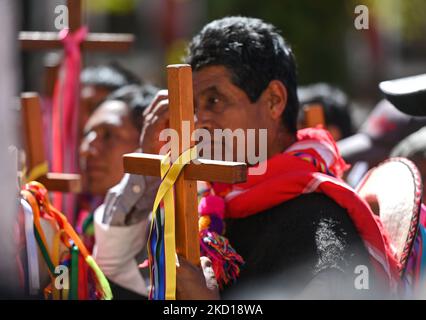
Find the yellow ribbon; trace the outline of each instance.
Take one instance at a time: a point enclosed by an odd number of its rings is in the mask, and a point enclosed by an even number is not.
[[[45,161],[41,163],[32,168],[28,174],[26,174],[26,169],[24,169],[24,174],[23,176],[25,181],[23,182],[26,183],[32,181],[34,181],[48,173],[48,163]]]
[[[175,300],[176,288],[176,255],[175,232],[175,221],[174,198],[173,186],[186,164],[197,158],[197,152],[195,146],[182,153],[174,163],[170,167],[170,153],[165,157],[163,159],[161,163],[161,175],[162,181],[159,187],[154,203],[152,212],[154,216],[162,199],[164,204],[164,237],[166,274],[165,277],[166,281],[165,296],[167,300]],[[153,223],[154,219],[152,219],[151,224]]]
[[[112,300],[112,294],[109,283],[105,276],[89,253],[81,240],[71,225],[67,220],[65,216],[50,204],[49,199],[46,197],[42,199],[42,205],[46,211],[45,213],[56,223],[62,225],[60,231],[64,235],[73,240],[74,244],[78,247],[80,252],[85,259],[86,262],[95,274],[97,289],[103,293],[102,298],[106,300]],[[39,205],[36,199],[30,190],[22,190],[21,193],[33,209],[34,219],[34,223],[41,237],[43,244],[47,244],[46,238],[40,223],[40,216]],[[59,252],[59,244],[61,237],[56,233],[53,246],[55,250],[54,252]],[[48,251],[47,245],[44,245],[51,261],[56,261],[60,260],[60,256],[54,256],[54,254]],[[29,186],[34,186],[45,189],[41,183],[33,181],[29,183]],[[67,299],[68,294],[68,290],[63,290],[63,299]],[[54,284],[55,275],[49,273]],[[65,245],[67,245],[68,241],[63,240]],[[47,293],[52,293],[50,288]],[[55,297],[59,296],[55,292]]]

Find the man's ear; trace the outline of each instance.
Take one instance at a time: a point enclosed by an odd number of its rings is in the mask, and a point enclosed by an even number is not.
[[[265,98],[268,104],[269,112],[270,117],[274,120],[281,118],[287,104],[288,95],[287,90],[283,83],[278,80],[272,80],[264,92]]]

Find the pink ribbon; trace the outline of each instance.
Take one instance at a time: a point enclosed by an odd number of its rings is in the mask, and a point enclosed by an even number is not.
[[[78,122],[80,89],[79,84],[81,65],[81,57],[80,46],[86,37],[88,32],[87,27],[82,27],[72,33],[69,29],[63,29],[59,34],[61,40],[64,45],[64,59],[61,66],[61,70],[55,86],[53,101],[53,109],[52,113],[53,121],[53,145],[52,172],[58,172],[75,173],[79,170],[77,164]],[[72,198],[68,199],[66,207],[63,207],[62,194],[55,194],[53,202],[55,207],[68,213],[68,219],[72,212]]]

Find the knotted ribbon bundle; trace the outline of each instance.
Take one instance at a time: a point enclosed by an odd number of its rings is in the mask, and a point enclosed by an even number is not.
[[[36,243],[47,268],[50,279],[50,283],[44,290],[45,299],[79,300],[96,299],[112,299],[112,294],[108,281],[64,215],[51,205],[48,198],[47,191],[43,185],[34,181],[25,185],[21,192],[23,203],[27,203],[33,214],[29,215],[28,205],[23,207],[26,213],[25,226],[29,260],[28,264],[30,288],[38,288],[36,281],[40,281],[38,276],[39,268],[37,253],[34,251]],[[65,267],[69,272],[70,278],[67,285],[57,279]],[[54,232],[53,239],[48,238],[41,220]],[[30,294],[35,294],[34,290],[30,290]]]
[[[153,206],[150,233],[148,239],[148,255],[150,270],[150,274],[151,288],[149,298],[153,300],[174,300],[176,292],[176,254],[175,231],[175,218],[173,186],[186,164],[197,157],[196,148],[194,147],[183,152],[174,163],[170,166],[170,153],[164,158],[161,164],[161,177],[162,181],[159,187]],[[160,205],[162,201],[163,206]]]

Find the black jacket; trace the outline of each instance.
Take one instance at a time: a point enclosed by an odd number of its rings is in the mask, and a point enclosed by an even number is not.
[[[237,282],[224,290],[223,295],[229,298],[248,298],[252,299],[263,298],[271,299],[292,298],[363,298],[376,297],[380,289],[369,261],[368,253],[354,225],[345,209],[323,194],[314,193],[300,196],[263,212],[241,219],[228,220],[226,234],[231,244],[244,259],[245,263]]]

